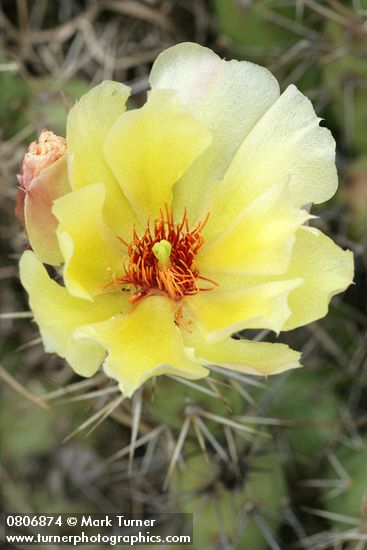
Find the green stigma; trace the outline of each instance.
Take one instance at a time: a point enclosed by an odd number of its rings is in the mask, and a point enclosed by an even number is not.
[[[164,239],[154,244],[152,251],[156,258],[158,259],[160,267],[170,267],[170,257],[172,246],[170,242]]]

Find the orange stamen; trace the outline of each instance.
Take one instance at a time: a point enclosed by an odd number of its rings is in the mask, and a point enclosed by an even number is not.
[[[201,232],[208,220],[209,215],[190,231],[186,209],[180,222],[175,224],[173,209],[169,210],[166,203],[164,210],[160,210],[160,217],[155,219],[151,230],[149,219],[143,235],[139,237],[134,226],[133,231],[133,238],[130,244],[119,237],[119,241],[127,247],[127,254],[128,258],[123,264],[124,274],[120,277],[116,277],[115,281],[121,285],[130,285],[134,288],[129,301],[133,304],[150,295],[159,294],[167,295],[172,301],[179,302],[185,295],[193,295],[203,291],[211,290],[217,283],[207,278],[201,276],[195,262],[195,256],[205,242]],[[169,265],[162,267],[153,251],[154,244],[166,241],[172,246],[169,255]],[[211,285],[203,288],[199,285],[199,281],[203,281]],[[182,315],[180,311],[176,320]]]

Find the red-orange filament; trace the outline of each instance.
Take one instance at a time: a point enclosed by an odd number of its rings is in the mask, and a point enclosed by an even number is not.
[[[186,211],[185,211],[181,222],[175,224],[173,211],[166,206],[159,218],[155,219],[152,230],[148,221],[144,234],[139,237],[134,227],[133,238],[130,245],[121,239],[120,240],[127,248],[128,257],[124,263],[124,275],[115,279],[118,284],[129,285],[134,288],[130,298],[130,303],[136,303],[147,296],[155,294],[164,294],[177,303],[185,296],[197,294],[201,291],[211,290],[216,283],[200,275],[195,262],[195,256],[204,243],[202,231],[208,219],[208,216],[190,231]],[[163,267],[152,250],[155,244],[166,240],[171,246],[168,265]],[[200,280],[206,282],[207,286],[203,287],[199,285]]]

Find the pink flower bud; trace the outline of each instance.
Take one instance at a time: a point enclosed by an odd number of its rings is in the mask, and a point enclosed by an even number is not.
[[[51,131],[43,130],[38,140],[31,143],[24,157],[20,173],[18,177],[19,186],[16,201],[15,214],[25,227],[31,246],[38,256],[43,262],[55,265],[60,263],[61,257],[55,231],[56,231],[57,221],[52,212],[53,201],[71,190],[68,181],[66,155],[67,150],[66,139],[56,135]]]
[[[30,144],[24,158],[20,175],[18,175],[18,179],[20,186],[24,189],[28,188],[32,180],[40,174],[44,168],[48,167],[65,154],[66,154],[66,139],[56,135],[52,132],[47,130],[43,130],[40,135],[38,141],[35,141]]]

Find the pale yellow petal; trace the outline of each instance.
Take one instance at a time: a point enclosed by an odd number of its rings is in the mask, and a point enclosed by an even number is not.
[[[149,216],[154,219],[166,203],[170,206],[172,198],[172,187],[190,165],[207,147],[211,140],[211,136],[205,125],[194,118],[187,109],[177,100],[177,94],[171,91],[152,91],[147,102],[141,109],[131,110],[118,119],[107,136],[104,148],[105,156],[114,174],[142,222],[145,223]]]
[[[120,315],[102,323],[86,325],[77,331],[77,336],[82,340],[99,342],[107,351],[108,356],[104,364],[104,368],[107,374],[118,381],[124,395],[131,396],[134,391],[150,377],[165,374],[175,374],[185,378],[194,379],[206,376],[207,369],[191,361],[185,353],[182,335],[174,322],[174,306],[166,297],[152,296],[143,300],[128,314]]]
[[[288,294],[303,282],[301,278],[291,280],[266,283],[250,287],[239,287],[235,289],[228,290],[221,288],[199,293],[193,296],[186,297],[185,302],[188,311],[204,338],[209,342],[217,341],[235,332],[246,328],[259,329],[265,328],[279,332],[290,315],[290,310],[288,306]]]
[[[216,343],[201,342],[196,345],[194,353],[197,358],[205,365],[216,365],[243,373],[257,375],[271,375],[280,373],[290,369],[296,368],[301,366],[300,361],[301,354],[291,349],[285,344],[275,343],[260,342],[245,340],[237,340],[230,338],[226,339]]]
[[[127,305],[127,297],[122,293],[113,293],[96,298],[94,303],[71,296],[65,287],[50,279],[45,269],[32,251],[25,251],[22,256],[20,262],[20,276],[22,284],[29,294],[29,303],[41,333],[45,349],[48,353],[56,353],[70,364],[77,374],[88,377],[93,375],[103,360],[105,353],[104,349],[97,341],[88,343],[77,341],[73,336],[75,328],[88,322],[97,322],[123,312]]]
[[[228,216],[237,215],[239,205],[248,204],[256,196],[270,186],[286,177],[290,177],[290,190],[294,204],[298,206],[326,201],[335,193],[337,186],[337,174],[335,164],[335,142],[329,130],[319,126],[320,119],[316,116],[311,103],[295,86],[291,85],[262,117],[243,142],[226,174],[222,185],[226,196],[237,195],[238,205],[229,202]],[[223,195],[223,205],[228,203]]]
[[[260,118],[279,97],[279,87],[276,80],[266,68],[244,61],[226,61],[220,58],[212,51],[197,44],[183,43],[166,50],[159,55],[153,66],[150,77],[150,82],[153,89],[170,89],[177,90],[180,100],[188,106],[197,117],[207,125],[213,136],[213,143],[202,156],[197,159],[174,188],[174,206],[181,215],[183,208],[187,208],[190,221],[195,221],[198,205],[208,186],[215,181],[222,178],[236,150]]]
[[[329,303],[333,296],[345,290],[353,282],[354,268],[353,253],[348,250],[344,251],[340,248],[329,238],[321,232],[314,229],[302,228],[298,231],[290,265],[287,272],[282,278],[302,277],[304,281],[302,285],[292,291],[289,296],[289,306],[292,312],[285,325],[284,330],[289,330],[306,324],[323,317],[327,314]]]
[[[214,273],[227,273],[253,275],[279,274],[284,273],[289,263],[297,228],[308,218],[308,214],[303,210],[295,208],[292,204],[287,182],[280,185],[275,185],[267,190],[240,212],[238,216],[232,220],[228,219],[227,210],[228,202],[222,204],[222,209],[217,195],[213,193],[213,203],[208,205],[210,217],[204,233],[206,242],[197,255],[196,262],[200,272],[215,279]],[[232,202],[236,202],[237,196],[227,198]]]
[[[111,81],[104,81],[84,95],[74,107],[70,110],[67,121],[67,132],[69,175],[72,188],[76,190],[90,184],[101,183],[106,187],[106,199],[104,209],[104,213],[108,224],[116,234],[124,237],[131,237],[131,227],[136,220],[132,209],[114,177],[103,155],[103,147],[105,139],[113,124],[126,111],[126,102],[130,93],[130,89],[122,84]]]
[[[290,291],[288,298],[288,306],[291,313],[281,330],[291,330],[314,321],[326,315],[331,298],[335,295],[343,291],[352,283],[354,267],[353,254],[348,250],[344,251],[329,238],[317,229],[308,227],[300,227],[296,234],[296,240],[292,252],[291,261],[287,270],[284,274],[277,276],[259,276],[251,277],[243,275],[217,273],[214,277],[220,288],[226,288],[229,292],[245,286],[255,288],[265,283],[288,282],[297,279],[302,283]]]
[[[64,257],[65,263],[63,276],[66,285],[71,294],[81,298],[90,299],[94,296],[105,292],[106,286],[112,283],[114,274],[119,275],[122,270],[123,260],[126,251],[109,229],[104,222],[103,211],[105,196],[105,188],[102,184],[97,183],[65,195],[54,203],[53,212],[59,222],[57,232],[60,248]]]

